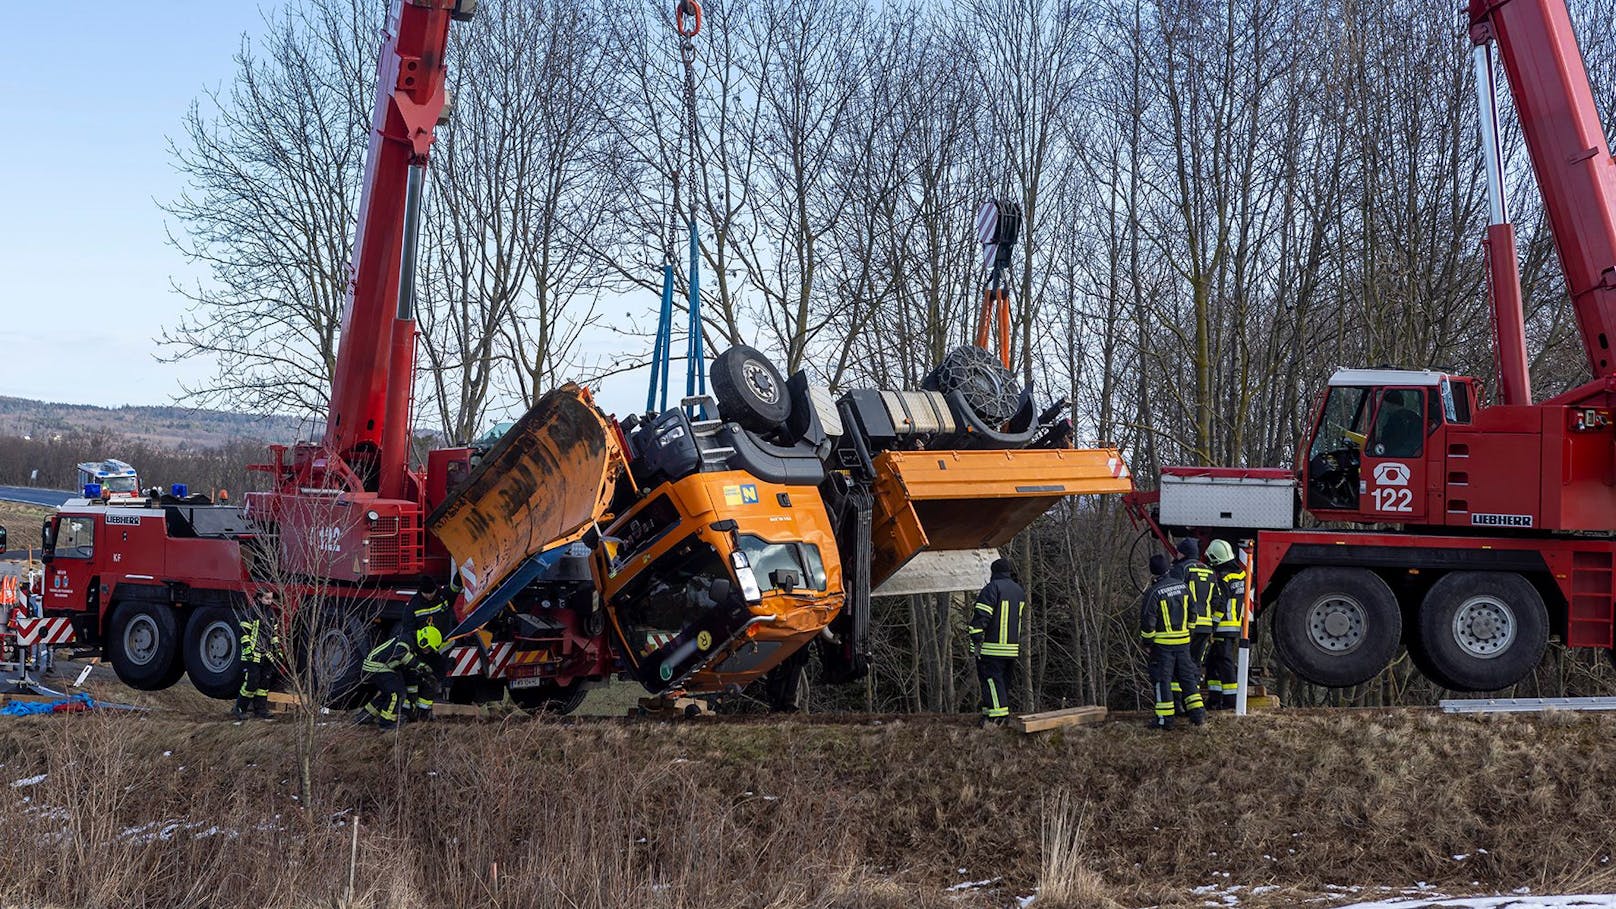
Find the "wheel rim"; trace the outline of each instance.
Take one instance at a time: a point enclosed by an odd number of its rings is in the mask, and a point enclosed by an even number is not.
[[[201,634],[199,658],[203,668],[210,673],[222,674],[228,671],[236,653],[237,643],[229,622],[217,620],[208,624]]]
[[[752,360],[747,360],[742,365],[743,377],[747,385],[756,396],[764,402],[771,405],[776,403],[779,399],[779,390],[768,370],[764,365]]]
[[[1361,646],[1367,635],[1367,612],[1357,599],[1341,593],[1332,593],[1321,598],[1313,604],[1308,613],[1307,622],[1309,637],[1313,644],[1323,650],[1333,654],[1349,653]]]
[[[352,662],[351,657],[353,650],[348,634],[339,629],[330,629],[319,635],[314,655],[313,666],[316,676],[315,682],[323,689],[329,690],[340,683]]]
[[[1454,640],[1467,655],[1481,659],[1495,658],[1508,650],[1517,639],[1518,623],[1510,606],[1500,599],[1491,595],[1478,595],[1465,600],[1455,612],[1452,629]]]
[[[142,614],[131,619],[125,627],[123,635],[123,647],[125,656],[133,664],[140,666],[148,665],[155,660],[158,652],[160,635],[155,621],[151,616]]]

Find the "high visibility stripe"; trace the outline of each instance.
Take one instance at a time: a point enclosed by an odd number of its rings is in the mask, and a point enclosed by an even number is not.
[[[1158,717],[1170,717],[1174,714],[1175,704],[1171,701],[1159,701],[1154,704],[1155,715]]]
[[[980,651],[982,655],[991,656],[1019,656],[1019,644],[984,643],[980,647]]]
[[[1008,631],[1009,602],[1005,600],[1001,600],[1000,604],[999,623],[999,643],[1010,644],[1010,639]]]
[[[979,602],[974,605],[977,610],[991,613],[993,611],[991,606]]]
[[[1186,709],[1191,710],[1200,709],[1204,708],[1204,701],[1199,691],[1197,691],[1185,697],[1185,703]]]

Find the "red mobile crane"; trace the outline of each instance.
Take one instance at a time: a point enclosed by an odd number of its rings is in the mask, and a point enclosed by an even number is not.
[[[1328,381],[1300,471],[1164,467],[1155,520],[1172,531],[1219,538],[1256,537],[1256,585],[1282,660],[1304,678],[1330,687],[1358,684],[1381,672],[1403,642],[1425,675],[1451,690],[1496,690],[1514,684],[1537,665],[1551,635],[1570,647],[1611,648],[1616,598],[1616,376],[1610,343],[1616,338],[1616,173],[1564,0],[1469,0],[1490,216],[1485,243],[1499,377],[1498,404],[1480,406],[1475,379],[1433,371],[1340,368]],[[1514,236],[1505,204],[1493,77],[1493,47],[1506,73],[1594,379],[1539,404],[1531,401]],[[1298,477],[1301,507],[1322,522],[1401,526],[1392,530],[1295,529]]]

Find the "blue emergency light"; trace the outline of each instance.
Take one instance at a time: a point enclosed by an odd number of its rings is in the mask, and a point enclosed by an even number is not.
[[[171,495],[177,498],[185,498],[188,494],[188,488],[186,484],[180,483],[175,483],[171,485]]]
[[[83,485],[83,494],[85,498],[90,499],[100,498],[102,488],[99,483],[89,483]]]

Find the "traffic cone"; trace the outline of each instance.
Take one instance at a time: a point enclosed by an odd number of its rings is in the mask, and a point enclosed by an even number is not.
[[[17,605],[18,601],[16,582],[16,576],[8,575],[0,580],[0,607],[7,607]]]

